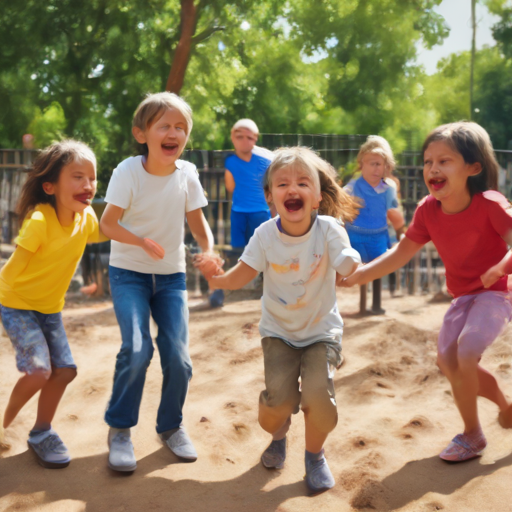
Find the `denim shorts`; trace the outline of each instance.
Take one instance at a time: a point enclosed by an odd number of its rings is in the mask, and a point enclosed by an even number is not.
[[[63,325],[61,313],[45,314],[30,310],[23,310],[10,308],[0,305],[0,313],[2,322],[16,352],[17,367],[19,371],[29,374],[40,371],[50,375],[52,367],[59,368],[76,368],[71,352],[65,330]]]

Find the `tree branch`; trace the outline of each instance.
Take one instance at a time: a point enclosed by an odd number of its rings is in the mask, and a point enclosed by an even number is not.
[[[224,26],[211,26],[199,34],[195,35],[192,39],[191,41],[193,45],[196,45],[207,39],[216,32],[225,30],[227,28]]]

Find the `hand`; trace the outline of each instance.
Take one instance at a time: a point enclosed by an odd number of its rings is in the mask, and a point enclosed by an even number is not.
[[[199,254],[195,255],[193,262],[195,268],[198,268],[207,280],[210,281],[214,276],[223,274],[222,266],[224,265],[224,260],[222,260],[218,254],[211,252],[206,252]]]
[[[91,296],[96,292],[98,288],[96,283],[92,283],[92,284],[84,286],[80,288],[80,292],[84,294],[84,295]]]
[[[480,278],[484,287],[485,288],[489,288],[505,274],[501,270],[497,264],[487,270]]]
[[[359,274],[357,269],[354,273],[352,273],[349,277],[345,277],[339,274],[336,275],[336,286],[349,288],[357,284],[359,284],[358,281]]]
[[[165,250],[158,244],[152,240],[148,238],[143,238],[143,242],[142,247],[145,251],[152,259],[157,260],[162,260],[165,255]]]

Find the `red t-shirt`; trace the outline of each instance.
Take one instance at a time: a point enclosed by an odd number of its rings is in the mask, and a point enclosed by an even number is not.
[[[420,202],[415,212],[413,220],[406,233],[407,237],[417,243],[424,244],[432,240],[445,266],[448,292],[455,297],[492,290],[499,291],[507,291],[507,276],[504,276],[488,289],[483,287],[480,277],[492,266],[500,262],[507,252],[508,248],[503,238],[512,228],[512,207],[503,195],[495,191],[487,191],[473,196],[470,206],[465,210],[456,214],[446,214],[442,211],[440,202],[430,195]]]

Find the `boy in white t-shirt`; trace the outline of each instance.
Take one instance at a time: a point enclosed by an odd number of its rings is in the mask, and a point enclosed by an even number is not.
[[[309,149],[299,147],[278,150],[267,172],[265,188],[268,200],[274,203],[279,216],[266,222],[256,229],[238,264],[225,274],[210,278],[212,288],[239,289],[262,271],[264,279],[260,328],[264,358],[266,388],[260,395],[259,422],[263,429],[272,434],[273,440],[262,456],[262,464],[268,468],[282,468],[286,457],[286,435],[291,423],[291,415],[301,407],[305,414],[306,432],[306,483],[313,494],[334,487],[334,481],[324,456],[323,443],[338,421],[333,378],[335,370],[341,363],[341,343],[343,324],[337,306],[335,286],[336,274],[350,275],[360,263],[360,256],[351,246],[346,231],[336,219],[353,220],[357,214],[357,204],[337,183],[334,169]]]
[[[185,270],[184,224],[186,219],[193,235],[204,252],[210,252],[213,246],[213,236],[201,210],[207,203],[195,166],[179,159],[192,129],[192,114],[189,105],[174,93],[161,93],[148,96],[139,106],[134,116],[132,133],[142,148],[142,155],[126,159],[114,170],[106,195],[107,206],[101,220],[102,231],[112,239],[109,275],[114,308],[121,331],[122,345],[117,357],[112,394],[105,416],[109,427],[109,467],[118,471],[132,472],[137,466],[130,437],[130,428],[137,424],[146,373],[154,351],[149,325],[150,314],[158,326],[156,342],[160,355],[163,377],[161,402],[158,411],[156,430],[167,445],[176,455],[185,460],[196,460],[197,453],[182,425],[182,410],[192,372],[192,366],[188,351],[188,315]]]

